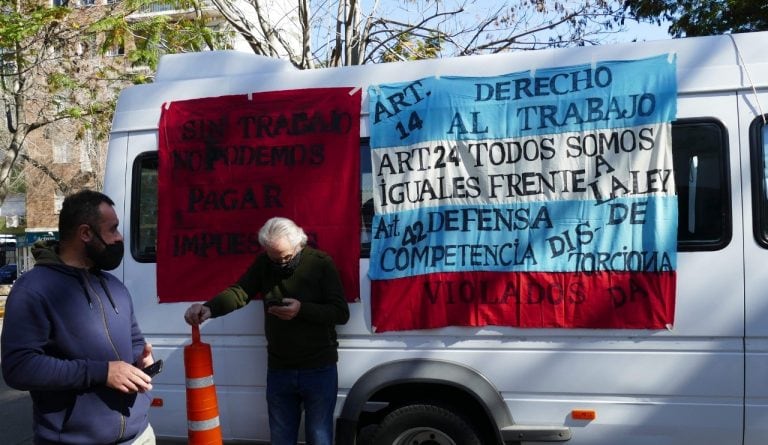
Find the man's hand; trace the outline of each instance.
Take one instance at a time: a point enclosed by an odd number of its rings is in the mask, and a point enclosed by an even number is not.
[[[285,306],[271,306],[267,311],[268,313],[277,317],[283,320],[289,320],[293,318],[297,315],[299,311],[301,306],[301,302],[295,299],[291,298],[284,298],[281,300],[285,303],[289,303]]]
[[[110,361],[108,367],[108,373],[106,385],[111,388],[127,394],[152,390],[151,378],[138,368],[125,362],[119,361]]]
[[[154,358],[152,354],[152,346],[149,342],[145,342],[144,351],[143,349],[142,355],[138,361],[136,365],[141,369],[145,368],[150,365],[154,363]]]
[[[193,326],[200,324],[206,320],[211,317],[211,312],[210,308],[199,303],[193,303],[186,311],[184,317],[187,323]]]

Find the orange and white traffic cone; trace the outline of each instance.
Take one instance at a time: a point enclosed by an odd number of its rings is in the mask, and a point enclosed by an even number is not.
[[[186,380],[187,412],[188,426],[188,443],[192,445],[217,445],[222,444],[222,438],[213,373],[212,357],[210,345],[200,341],[199,326],[192,326],[192,343],[184,347],[184,357]]]

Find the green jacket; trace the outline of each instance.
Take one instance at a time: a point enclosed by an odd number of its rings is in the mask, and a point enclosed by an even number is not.
[[[268,344],[268,367],[275,369],[304,369],[321,367],[335,363],[338,359],[335,325],[347,323],[349,316],[349,311],[339,274],[330,256],[324,252],[305,246],[296,269],[288,273],[276,271],[266,254],[260,254],[237,282],[204,304],[211,309],[212,317],[218,317],[243,307],[253,299],[259,299],[271,292],[282,282],[285,297],[295,298],[301,302],[301,307],[296,317],[290,320],[282,320],[265,312],[265,333]]]

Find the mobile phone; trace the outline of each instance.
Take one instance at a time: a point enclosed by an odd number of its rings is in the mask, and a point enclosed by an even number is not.
[[[269,307],[276,306],[280,307],[284,307],[290,305],[290,303],[289,302],[285,302],[281,300],[270,299],[265,301],[268,308]]]
[[[142,369],[142,371],[151,377],[153,377],[161,372],[163,368],[163,359],[158,359],[160,360],[156,360],[153,364]]]

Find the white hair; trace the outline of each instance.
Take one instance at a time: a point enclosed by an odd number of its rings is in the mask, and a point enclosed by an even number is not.
[[[261,246],[266,247],[272,244],[282,238],[284,238],[294,247],[298,246],[305,247],[308,239],[303,229],[290,219],[282,217],[273,217],[266,221],[260,230],[258,235]]]

